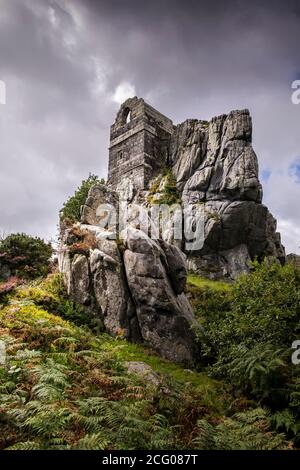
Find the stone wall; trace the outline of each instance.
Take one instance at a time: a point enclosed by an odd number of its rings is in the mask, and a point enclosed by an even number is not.
[[[115,189],[121,181],[124,185],[124,179],[134,181],[136,187],[140,189],[146,188],[151,178],[162,168],[167,164],[168,156],[168,147],[171,133],[173,129],[172,121],[145,103],[143,99],[133,98],[128,100],[122,105],[114,123],[111,127],[110,139],[109,156],[108,181],[110,186]],[[130,121],[126,123],[126,118],[130,114]]]

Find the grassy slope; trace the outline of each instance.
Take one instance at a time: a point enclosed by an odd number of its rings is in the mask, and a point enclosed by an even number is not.
[[[218,281],[206,279],[194,274],[190,274],[188,277],[188,283],[199,288],[205,289],[207,288],[211,289],[215,291],[229,291],[231,286],[230,284],[222,281]]]
[[[7,344],[7,357],[5,366],[0,367],[0,423],[2,430],[0,437],[0,448],[38,449],[185,449],[199,447],[210,448],[203,440],[211,426],[223,426],[219,434],[232,427],[232,419],[225,416],[240,410],[223,383],[210,379],[206,374],[187,370],[160,358],[153,352],[139,345],[131,344],[120,338],[112,338],[105,334],[95,334],[89,329],[78,325],[81,319],[79,310],[64,299],[58,276],[54,275],[50,279],[28,286],[19,287],[0,310],[0,339]],[[128,360],[146,362],[160,376],[160,385],[153,385],[146,379],[128,373],[123,363]],[[236,443],[225,444],[239,449],[239,437]],[[77,325],[62,318],[72,318],[72,312]],[[280,439],[272,447],[282,446]],[[259,438],[258,449],[263,439]],[[196,283],[193,275],[191,282]]]

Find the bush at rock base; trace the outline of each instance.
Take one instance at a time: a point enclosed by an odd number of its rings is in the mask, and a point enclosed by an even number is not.
[[[268,407],[272,413],[272,421],[277,429],[286,431],[288,436],[292,437],[298,446],[300,439],[300,367],[292,364],[291,358],[293,341],[300,338],[300,272],[292,265],[281,266],[277,263],[270,264],[267,260],[263,264],[253,263],[253,273],[241,276],[230,290],[221,292],[217,290],[198,288],[198,294],[193,286],[191,293],[196,313],[205,330],[205,339],[201,338],[201,359],[206,362],[208,373],[214,377],[225,380],[233,385],[237,393],[245,395],[255,402]]]
[[[31,236],[24,233],[16,233],[8,236],[0,241],[0,260],[1,264],[6,266],[11,274],[20,277],[29,278],[33,278],[45,275],[49,270],[49,260],[52,254],[53,250],[50,243],[46,243],[40,238]]]

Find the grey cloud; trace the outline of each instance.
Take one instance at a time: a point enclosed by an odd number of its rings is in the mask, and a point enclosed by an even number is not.
[[[5,230],[24,230],[46,236],[54,233],[58,210],[67,196],[91,170],[105,177],[109,128],[118,107],[112,99],[115,88],[123,81],[131,82],[139,96],[143,96],[177,123],[191,116],[206,119],[233,109],[249,107],[253,116],[254,144],[262,169],[272,170],[272,175],[265,184],[265,201],[280,220],[289,250],[297,249],[296,234],[299,223],[297,204],[299,189],[286,170],[299,154],[300,140],[299,130],[300,107],[290,104],[290,84],[299,74],[298,52],[300,36],[299,22],[300,16],[299,2],[290,0],[285,2],[234,1],[220,2],[167,0],[150,2],[111,0],[4,0],[1,5],[0,22],[0,78],[7,83],[8,105],[0,107],[1,210],[0,225]],[[293,196],[286,197],[288,189]]]

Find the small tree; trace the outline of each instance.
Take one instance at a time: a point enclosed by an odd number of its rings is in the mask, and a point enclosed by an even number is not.
[[[85,202],[87,198],[90,188],[97,183],[101,184],[105,184],[105,179],[99,179],[95,174],[89,174],[89,177],[85,180],[83,180],[80,186],[76,190],[74,195],[69,197],[67,201],[64,203],[63,207],[60,212],[60,220],[63,221],[66,219],[68,219],[73,222],[80,221],[81,207]]]
[[[22,277],[33,278],[47,274],[49,267],[49,258],[51,257],[53,250],[50,243],[45,243],[41,238],[29,236],[24,233],[15,233],[17,234],[12,234],[0,241],[0,257],[1,263],[7,266],[12,274]]]

